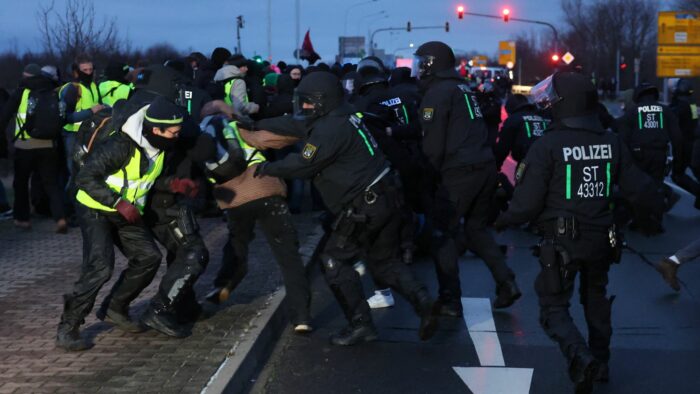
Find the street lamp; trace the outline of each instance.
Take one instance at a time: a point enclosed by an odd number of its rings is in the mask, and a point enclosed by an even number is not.
[[[373,3],[379,1],[377,0],[367,0],[369,1],[365,1],[354,4],[348,7],[346,10],[344,22],[344,30],[343,35],[347,37],[347,26],[349,14],[350,10],[357,7],[367,4]]]

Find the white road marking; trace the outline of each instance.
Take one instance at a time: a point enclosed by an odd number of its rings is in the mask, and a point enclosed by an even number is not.
[[[533,373],[533,369],[527,368],[472,367],[453,367],[455,371],[474,394],[528,394],[530,390]]]
[[[464,319],[471,338],[475,346],[480,365],[485,366],[497,366],[504,367],[505,364],[492,313],[490,300],[487,298],[461,298],[464,314]]]
[[[664,181],[665,184],[677,191],[681,193],[681,194],[685,194],[689,196],[694,197],[693,195],[684,189],[668,181]]]

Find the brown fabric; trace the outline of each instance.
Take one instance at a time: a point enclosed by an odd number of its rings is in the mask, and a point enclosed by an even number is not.
[[[298,142],[298,138],[289,136],[283,136],[264,130],[253,131],[253,132],[243,129],[239,129],[241,137],[250,145],[260,150],[270,149],[280,149]]]
[[[224,209],[237,207],[254,200],[272,196],[279,196],[286,197],[286,185],[281,179],[274,177],[264,176],[257,178],[253,177],[257,164],[247,168],[245,172],[239,176],[223,184],[214,187],[214,196],[220,209]]]

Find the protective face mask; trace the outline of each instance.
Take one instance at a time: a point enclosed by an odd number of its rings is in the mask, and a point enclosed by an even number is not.
[[[87,74],[79,70],[78,71],[78,79],[82,84],[86,85],[90,85],[93,81],[93,75],[91,74]]]
[[[155,148],[161,150],[165,151],[169,151],[175,149],[177,141],[177,138],[168,138],[156,135],[149,131],[143,133],[144,138]]]

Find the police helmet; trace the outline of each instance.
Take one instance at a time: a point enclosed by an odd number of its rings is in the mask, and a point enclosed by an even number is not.
[[[693,94],[693,88],[692,84],[688,79],[680,78],[676,83],[675,87],[672,93],[677,96],[688,96]]]
[[[602,129],[597,114],[599,102],[596,89],[590,79],[578,73],[568,72],[557,72],[539,83],[531,89],[530,94],[533,102],[541,109],[551,108],[552,117],[558,122],[572,128],[587,128]]]
[[[412,70],[412,74],[420,79],[436,75],[441,72],[453,69],[456,61],[455,56],[451,48],[445,43],[437,41],[433,41],[422,44],[414,54],[414,60]]]
[[[339,80],[334,74],[324,71],[317,71],[306,76],[295,90],[293,99],[294,111],[294,117],[299,120],[314,120],[330,112],[342,104],[344,92]],[[304,108],[304,104],[310,104],[314,108]]]
[[[359,86],[354,86],[359,90],[375,84],[387,84],[388,80],[386,74],[386,70],[382,62],[379,58],[372,56],[362,59],[357,66],[357,72],[359,76],[357,80]]]
[[[642,97],[650,95],[654,96],[654,100],[659,100],[659,91],[657,87],[649,83],[645,82],[635,88],[633,98],[636,103],[638,103]]]
[[[514,113],[521,109],[528,107],[534,107],[534,105],[530,103],[527,97],[521,94],[513,94],[507,98],[505,105],[505,110],[509,115]]]

